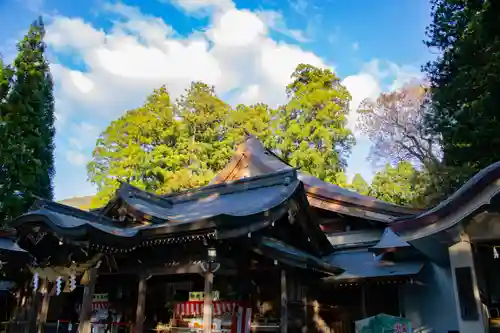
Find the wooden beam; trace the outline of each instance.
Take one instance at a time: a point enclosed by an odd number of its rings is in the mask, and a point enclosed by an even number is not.
[[[98,275],[97,268],[90,268],[88,272],[89,279],[87,284],[84,289],[83,299],[82,302],[82,306],[79,319],[79,328],[78,333],[91,333],[91,326],[92,302],[96,282]]]
[[[166,275],[189,274],[200,274],[204,275],[205,273],[199,264],[179,264],[181,265],[169,266],[162,266],[147,268],[145,270],[143,266],[137,266],[124,268],[117,272],[100,272],[100,275],[115,275],[126,274],[135,275],[142,271],[146,275],[157,276]],[[221,267],[217,271],[217,275],[226,275],[230,276],[237,275],[238,271],[237,269],[233,269]]]
[[[280,278],[281,286],[281,298],[280,325],[281,333],[288,333],[288,307],[287,286],[287,281],[286,272],[283,268],[283,270],[281,270],[281,280]]]
[[[136,320],[134,330],[135,333],[143,333],[143,329],[145,317],[146,298],[147,282],[147,276],[141,275],[139,280],[138,287],[138,295],[136,313]]]

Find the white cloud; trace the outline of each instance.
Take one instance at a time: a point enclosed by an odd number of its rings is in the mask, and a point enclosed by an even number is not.
[[[359,44],[358,42],[354,42],[352,45],[353,50],[357,51],[358,49],[359,51]]]
[[[65,47],[70,47],[78,51],[87,50],[97,46],[103,43],[105,39],[105,35],[104,32],[89,25],[80,18],[70,18],[62,16],[57,16],[48,27],[48,32],[45,38],[46,42],[57,51],[64,50]]]
[[[78,150],[82,150],[83,149],[83,145],[81,141],[79,139],[72,137],[68,139],[70,146]]]
[[[353,130],[355,130],[355,125],[358,119],[357,110],[362,101],[367,98],[376,98],[380,94],[382,90],[380,81],[377,77],[369,73],[361,72],[358,74],[346,77],[341,83],[348,89],[351,94],[350,110],[348,120],[348,126]]]
[[[73,116],[78,115],[78,119],[99,119],[101,125],[115,118],[126,110],[139,106],[153,89],[166,84],[173,98],[178,97],[192,81],[200,80],[215,86],[221,96],[230,92],[239,91],[230,101],[246,103],[263,102],[275,106],[286,101],[285,86],[289,83],[291,74],[298,64],[306,63],[321,67],[335,68],[313,53],[306,51],[299,46],[275,41],[269,37],[269,30],[286,27],[282,18],[263,18],[262,13],[236,9],[230,0],[176,0],[178,6],[191,13],[211,9],[210,25],[187,36],[179,36],[169,24],[161,19],[141,13],[138,9],[121,4],[104,6],[107,12],[117,16],[109,30],[104,31],[78,18],[56,16],[47,27],[47,42],[53,51],[67,53],[79,57],[87,70],[80,71],[55,63],[51,68],[56,84],[58,129],[71,132],[66,138],[67,149],[61,150],[61,157],[71,164],[80,166],[80,173],[84,174],[83,165],[88,161],[100,128],[93,124],[72,121]],[[351,104],[350,125],[355,119],[354,109],[365,97],[374,97],[383,90],[381,66],[377,64],[368,64],[359,74],[348,77],[343,81],[354,97]],[[400,83],[406,79],[407,68],[392,67],[389,72],[397,75]],[[63,182],[67,176],[58,173],[58,179]],[[58,193],[68,193],[63,189]],[[58,186],[65,186],[58,181]]]
[[[78,142],[82,143],[83,147],[92,148],[99,134],[99,130],[97,126],[84,121],[74,124],[72,131],[73,135],[72,138],[76,139]]]
[[[305,0],[290,0],[290,5],[292,9],[296,12],[301,15],[306,15],[306,10],[308,6],[308,2]]]
[[[245,10],[239,10],[218,1],[177,2],[187,8],[203,8],[217,5],[220,10],[212,14],[210,27],[186,37],[177,36],[169,25],[158,18],[143,14],[136,8],[121,4],[104,6],[108,12],[119,15],[120,21],[114,21],[110,32],[105,32],[77,18],[56,16],[47,28],[47,44],[57,52],[71,52],[79,55],[89,70],[85,72],[76,71],[58,64],[52,64],[52,71],[56,80],[57,97],[65,105],[77,105],[85,112],[110,119],[127,109],[141,104],[145,97],[154,88],[165,83],[174,97],[182,93],[192,80],[200,80],[215,86],[220,94],[237,89],[243,92],[257,86],[258,95],[253,94],[255,100],[275,104],[283,102],[286,98],[284,88],[297,64],[304,62],[323,67],[329,67],[321,58],[294,45],[274,42],[268,35],[270,22],[265,23],[258,14]],[[58,114],[73,112],[68,107],[63,110],[58,110]]]
[[[88,161],[86,156],[80,151],[76,150],[68,150],[66,153],[66,160],[71,164],[75,166],[81,166],[85,165]]]
[[[265,11],[261,11],[257,13],[259,17],[269,28],[274,30],[295,40],[302,43],[310,41],[308,37],[306,36],[305,32],[299,29],[292,29],[288,27],[282,13],[276,11],[266,10]]]
[[[210,10],[215,10],[222,11],[234,8],[234,4],[232,0],[170,0],[173,4],[179,7],[188,13],[193,14],[199,14],[206,15],[210,14]],[[163,0],[163,2],[167,2],[169,0]]]
[[[218,16],[212,29],[208,31],[209,38],[217,45],[221,47],[239,47],[251,45],[260,40],[267,34],[267,28],[263,21],[256,15],[250,11],[244,10],[231,9]]]
[[[93,81],[86,76],[86,75],[81,72],[77,71],[69,71],[69,75],[71,79],[72,82],[75,86],[81,93],[86,94],[90,93],[94,87],[94,85]]]

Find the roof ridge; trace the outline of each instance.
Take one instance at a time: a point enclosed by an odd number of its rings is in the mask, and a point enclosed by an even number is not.
[[[110,223],[114,225],[115,221],[103,215],[97,214],[93,212],[84,210],[57,202],[44,199],[37,199],[30,210],[31,211],[45,208],[61,214],[71,215],[75,217],[82,218],[87,220],[91,220],[91,222],[105,222]]]
[[[177,202],[184,201],[189,201],[199,197],[199,196],[212,194],[214,190],[228,188],[229,185],[233,186],[232,191],[227,193],[231,193],[253,189],[248,187],[240,188],[250,183],[257,183],[257,181],[262,181],[275,178],[278,179],[281,175],[283,179],[278,183],[286,183],[287,181],[285,175],[289,174],[293,178],[289,180],[290,183],[298,180],[296,169],[288,169],[286,170],[281,170],[276,172],[244,178],[222,183],[212,184],[197,188],[191,189],[187,189],[182,191],[169,194],[161,197]],[[185,200],[175,200],[182,196]],[[275,186],[278,182],[272,184]]]

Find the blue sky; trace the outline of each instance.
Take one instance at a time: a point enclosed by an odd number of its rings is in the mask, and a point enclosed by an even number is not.
[[[218,94],[232,104],[262,101],[274,105],[285,102],[284,87],[295,66],[302,62],[333,68],[353,95],[349,125],[353,129],[356,123],[355,108],[362,99],[376,97],[380,92],[398,88],[405,83],[421,76],[419,67],[432,57],[422,43],[425,28],[429,22],[430,4],[425,0],[408,1],[394,0],[373,1],[367,0],[149,0],[100,1],[96,0],[70,2],[59,0],[0,0],[0,52],[7,61],[15,57],[15,42],[20,39],[33,19],[40,14],[44,16],[47,29],[46,39],[56,87],[57,136],[56,141],[56,199],[95,193],[95,189],[86,180],[85,165],[90,158],[97,137],[107,124],[128,109],[139,106],[153,88],[166,84],[174,96],[180,94],[192,80],[201,80],[216,86]],[[369,180],[374,170],[366,160],[370,147],[369,140],[356,132],[358,142],[349,161],[348,174],[360,173]]]

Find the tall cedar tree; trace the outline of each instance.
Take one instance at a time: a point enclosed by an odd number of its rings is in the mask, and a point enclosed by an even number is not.
[[[229,135],[228,118],[231,111],[231,107],[217,97],[213,88],[200,82],[193,82],[183,95],[173,104],[165,87],[155,90],[142,107],[128,112],[110,125],[100,136],[93,154],[93,160],[88,166],[89,180],[98,186],[99,192],[92,202],[92,207],[98,207],[107,202],[119,185],[120,181],[126,182],[143,189],[161,194],[206,185],[229,160],[233,152],[234,143],[231,139],[235,135]]]
[[[431,48],[436,49],[442,54],[434,61],[429,63],[425,68],[431,83],[432,95],[432,111],[426,120],[429,130],[442,136],[444,159],[447,174],[444,191],[451,192],[478,171],[492,163],[500,160],[500,116],[498,112],[500,81],[500,2],[489,0],[433,0],[433,20],[427,31],[428,38],[427,45]]]
[[[38,196],[53,200],[53,191],[52,180],[54,173],[54,110],[53,85],[48,63],[45,57],[45,45],[43,41],[45,33],[43,22],[41,17],[31,25],[28,33],[18,45],[18,54],[13,63],[12,70],[4,66],[2,71],[0,107],[1,112],[2,140],[0,159],[1,170],[0,203],[0,221],[7,221],[25,212]]]
[[[323,180],[334,183],[340,184],[347,158],[355,141],[351,131],[346,127],[349,104],[351,97],[347,89],[340,83],[340,79],[329,69],[321,69],[310,65],[300,64],[292,75],[292,82],[287,86],[286,90],[290,100],[285,106],[279,108],[275,121],[276,146],[273,147],[284,160],[294,166]]]

